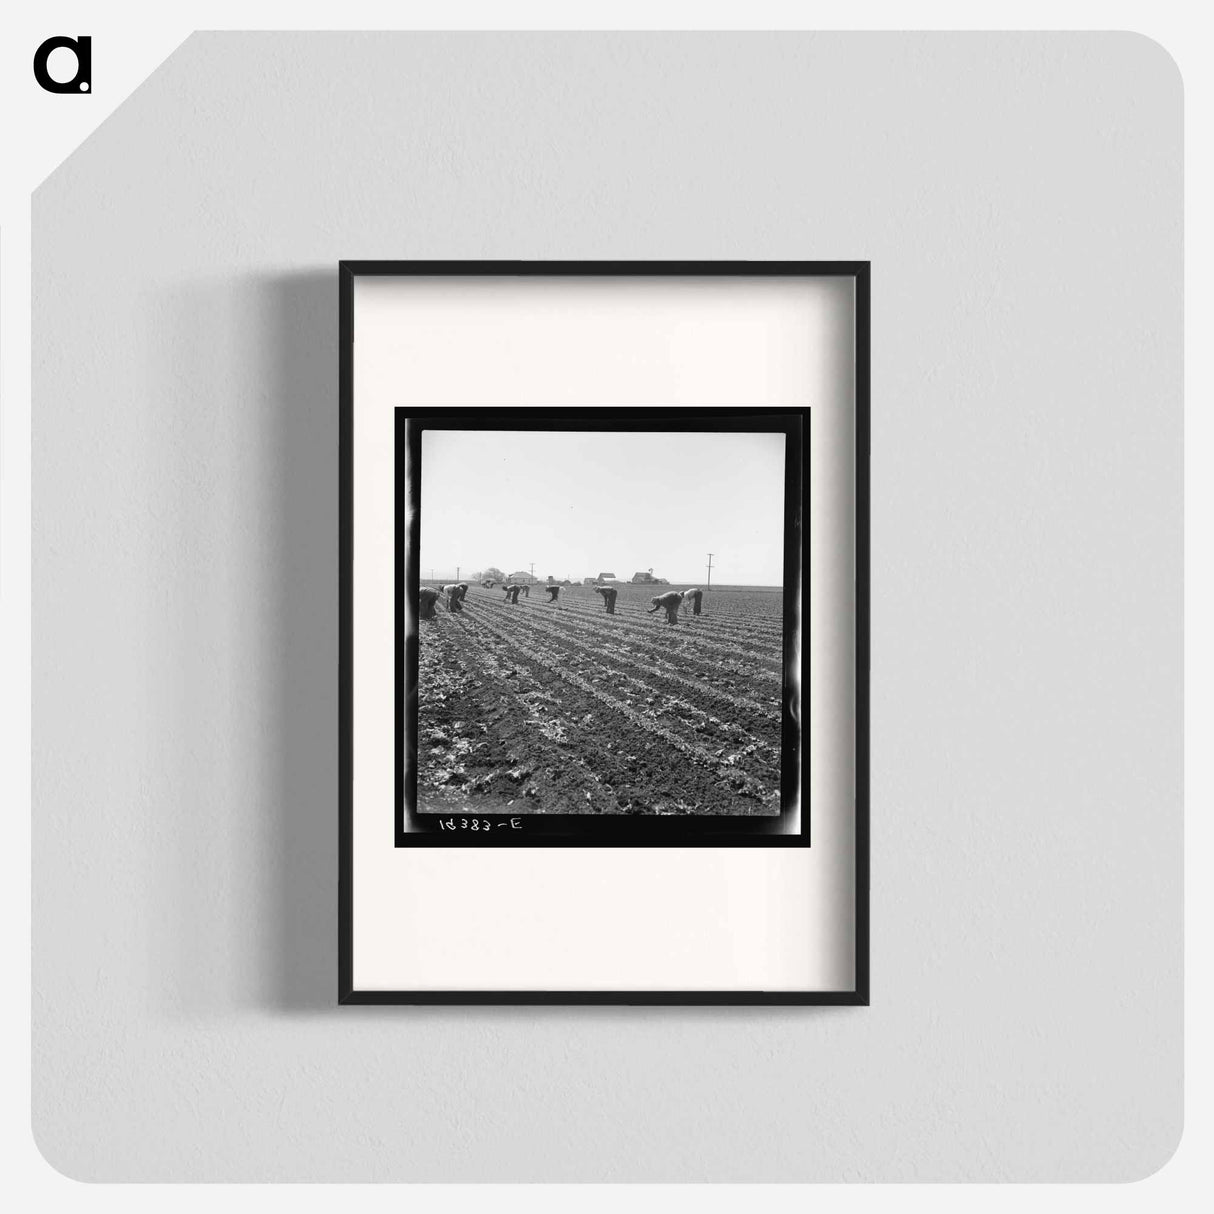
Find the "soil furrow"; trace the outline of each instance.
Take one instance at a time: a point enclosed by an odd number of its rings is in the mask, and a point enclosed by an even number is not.
[[[649,615],[645,588],[622,588],[616,615],[607,615],[599,598],[567,586],[556,604],[548,603],[541,587],[517,605],[507,604],[500,592],[473,586],[462,613],[445,612],[420,626],[418,808],[423,812],[474,814],[775,814],[779,812],[781,719],[780,704],[782,634],[778,594],[713,591],[712,612],[702,617],[681,617],[677,628]]]
[[[534,649],[495,621],[484,625],[512,647],[511,653],[542,668],[585,695],[616,716],[615,730],[623,734],[620,747],[610,740],[596,756],[595,765],[605,764],[612,769],[612,788],[633,788],[631,804],[635,809],[658,788],[656,806],[650,806],[647,812],[693,812],[720,801],[721,792],[740,799],[726,811],[735,813],[748,801],[750,813],[777,812],[779,801],[778,779],[774,786],[749,775],[703,744],[691,742],[622,699],[607,693],[567,665]],[[590,726],[597,714],[591,709],[586,725]]]
[[[717,673],[727,672],[750,683],[767,683],[777,690],[781,682],[782,659],[778,656],[762,658],[769,664],[761,670],[754,665],[757,656],[724,644],[707,644],[699,638],[675,637],[664,631],[655,632],[647,627],[618,623],[605,613],[594,618],[566,611],[527,617],[538,628],[548,627],[592,635],[599,639],[613,639],[645,653],[645,657],[662,663],[690,658],[699,664],[706,663]],[[515,617],[514,609],[502,607],[503,612],[511,612],[510,619]],[[714,660],[709,657],[714,653],[721,655]]]
[[[600,636],[598,645],[550,626],[527,621],[519,626],[556,639],[562,639],[570,646],[625,666],[631,671],[639,671],[674,682],[703,696],[727,703],[737,711],[772,720],[778,720],[780,715],[780,703],[777,690],[767,704],[742,695],[736,691],[732,680],[724,687],[707,682],[705,678],[686,675],[667,660],[648,654],[640,661],[627,646],[616,649],[608,648]],[[726,675],[718,671],[712,677],[724,679]],[[526,631],[515,634],[525,638]]]
[[[662,725],[698,750],[708,752],[722,767],[739,770],[778,786],[780,754],[780,726],[778,714],[766,717],[738,709],[735,705],[728,721],[710,712],[675,681],[651,675],[646,680],[598,662],[599,653],[565,643],[553,656],[562,663],[562,667],[617,700],[649,722]],[[502,629],[514,645],[527,645],[536,639],[506,624]]]
[[[675,630],[654,619],[630,619],[618,612],[613,616],[601,610],[595,611],[587,605],[560,607],[550,614],[557,619],[575,616],[580,619],[593,620],[600,626],[616,630],[631,630],[652,644],[669,644],[670,639],[697,648],[724,653],[736,658],[761,663],[778,671],[782,663],[782,636],[778,631],[769,637],[755,635],[749,631],[737,633],[739,638],[750,642],[749,646],[736,643],[729,634],[711,631],[713,627],[691,617],[692,622],[682,621],[676,627],[682,631],[671,637]]]

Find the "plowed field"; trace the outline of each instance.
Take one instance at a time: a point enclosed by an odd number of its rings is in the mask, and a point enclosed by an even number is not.
[[[420,621],[418,812],[774,815],[779,813],[782,661],[781,592],[777,589],[721,588],[706,593],[701,617],[685,608],[674,626],[661,613],[647,614],[650,597],[671,587],[623,587],[613,616],[590,587],[563,587],[555,604],[540,586],[516,605],[505,602],[503,591],[471,586],[463,613],[440,608],[436,619]]]

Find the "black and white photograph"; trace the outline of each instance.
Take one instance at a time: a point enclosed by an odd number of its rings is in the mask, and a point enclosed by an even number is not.
[[[405,832],[474,832],[489,842],[559,836],[613,839],[638,829],[654,840],[808,840],[798,780],[800,544],[803,417],[799,414],[660,412],[536,419],[534,428],[498,429],[491,415],[479,429],[455,415],[442,419],[412,416],[398,412],[399,548],[403,674],[401,817]]]

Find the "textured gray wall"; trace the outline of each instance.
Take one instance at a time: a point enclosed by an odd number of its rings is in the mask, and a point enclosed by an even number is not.
[[[1163,50],[1133,35],[365,36],[276,34],[195,36],[37,191],[34,202],[34,1128],[42,1151],[65,1173],[92,1179],[1119,1180],[1147,1175],[1179,1141],[1181,1103],[1181,80]],[[873,262],[873,1007],[811,1010],[336,1009],[336,284],[338,257],[871,258]]]

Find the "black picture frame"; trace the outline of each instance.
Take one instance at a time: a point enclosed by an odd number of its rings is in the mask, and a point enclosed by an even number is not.
[[[869,842],[870,380],[870,263],[866,261],[659,261],[341,261],[339,265],[339,947],[338,1002],[343,1005],[419,1004],[770,1005],[869,1005]],[[658,276],[764,277],[850,277],[855,282],[855,622],[855,828],[854,987],[851,991],[484,990],[355,990],[353,983],[353,651],[354,489],[353,442],[354,390],[354,289],[357,278],[367,276],[653,277]],[[579,841],[566,838],[502,840],[505,846],[696,846],[696,842],[659,838],[660,827],[648,836]],[[703,846],[773,845],[808,846],[810,822],[806,811],[803,836],[757,832],[755,839],[722,841],[705,834]],[[398,751],[396,845],[451,846],[441,835],[419,833],[402,840],[402,756]],[[395,692],[399,713],[405,667],[409,658],[398,611]],[[401,595],[406,574],[397,537],[396,590]],[[738,411],[703,409],[697,415],[720,414],[723,424]],[[528,429],[525,417],[520,415],[504,428]],[[801,411],[771,410],[762,416],[791,416]],[[664,410],[632,410],[640,423],[644,413],[663,415]],[[398,747],[403,745],[404,732],[397,728]],[[578,415],[590,419],[592,410],[577,410]],[[808,477],[808,458],[799,461]],[[808,423],[800,431],[808,442]],[[786,725],[784,755],[788,755]]]

